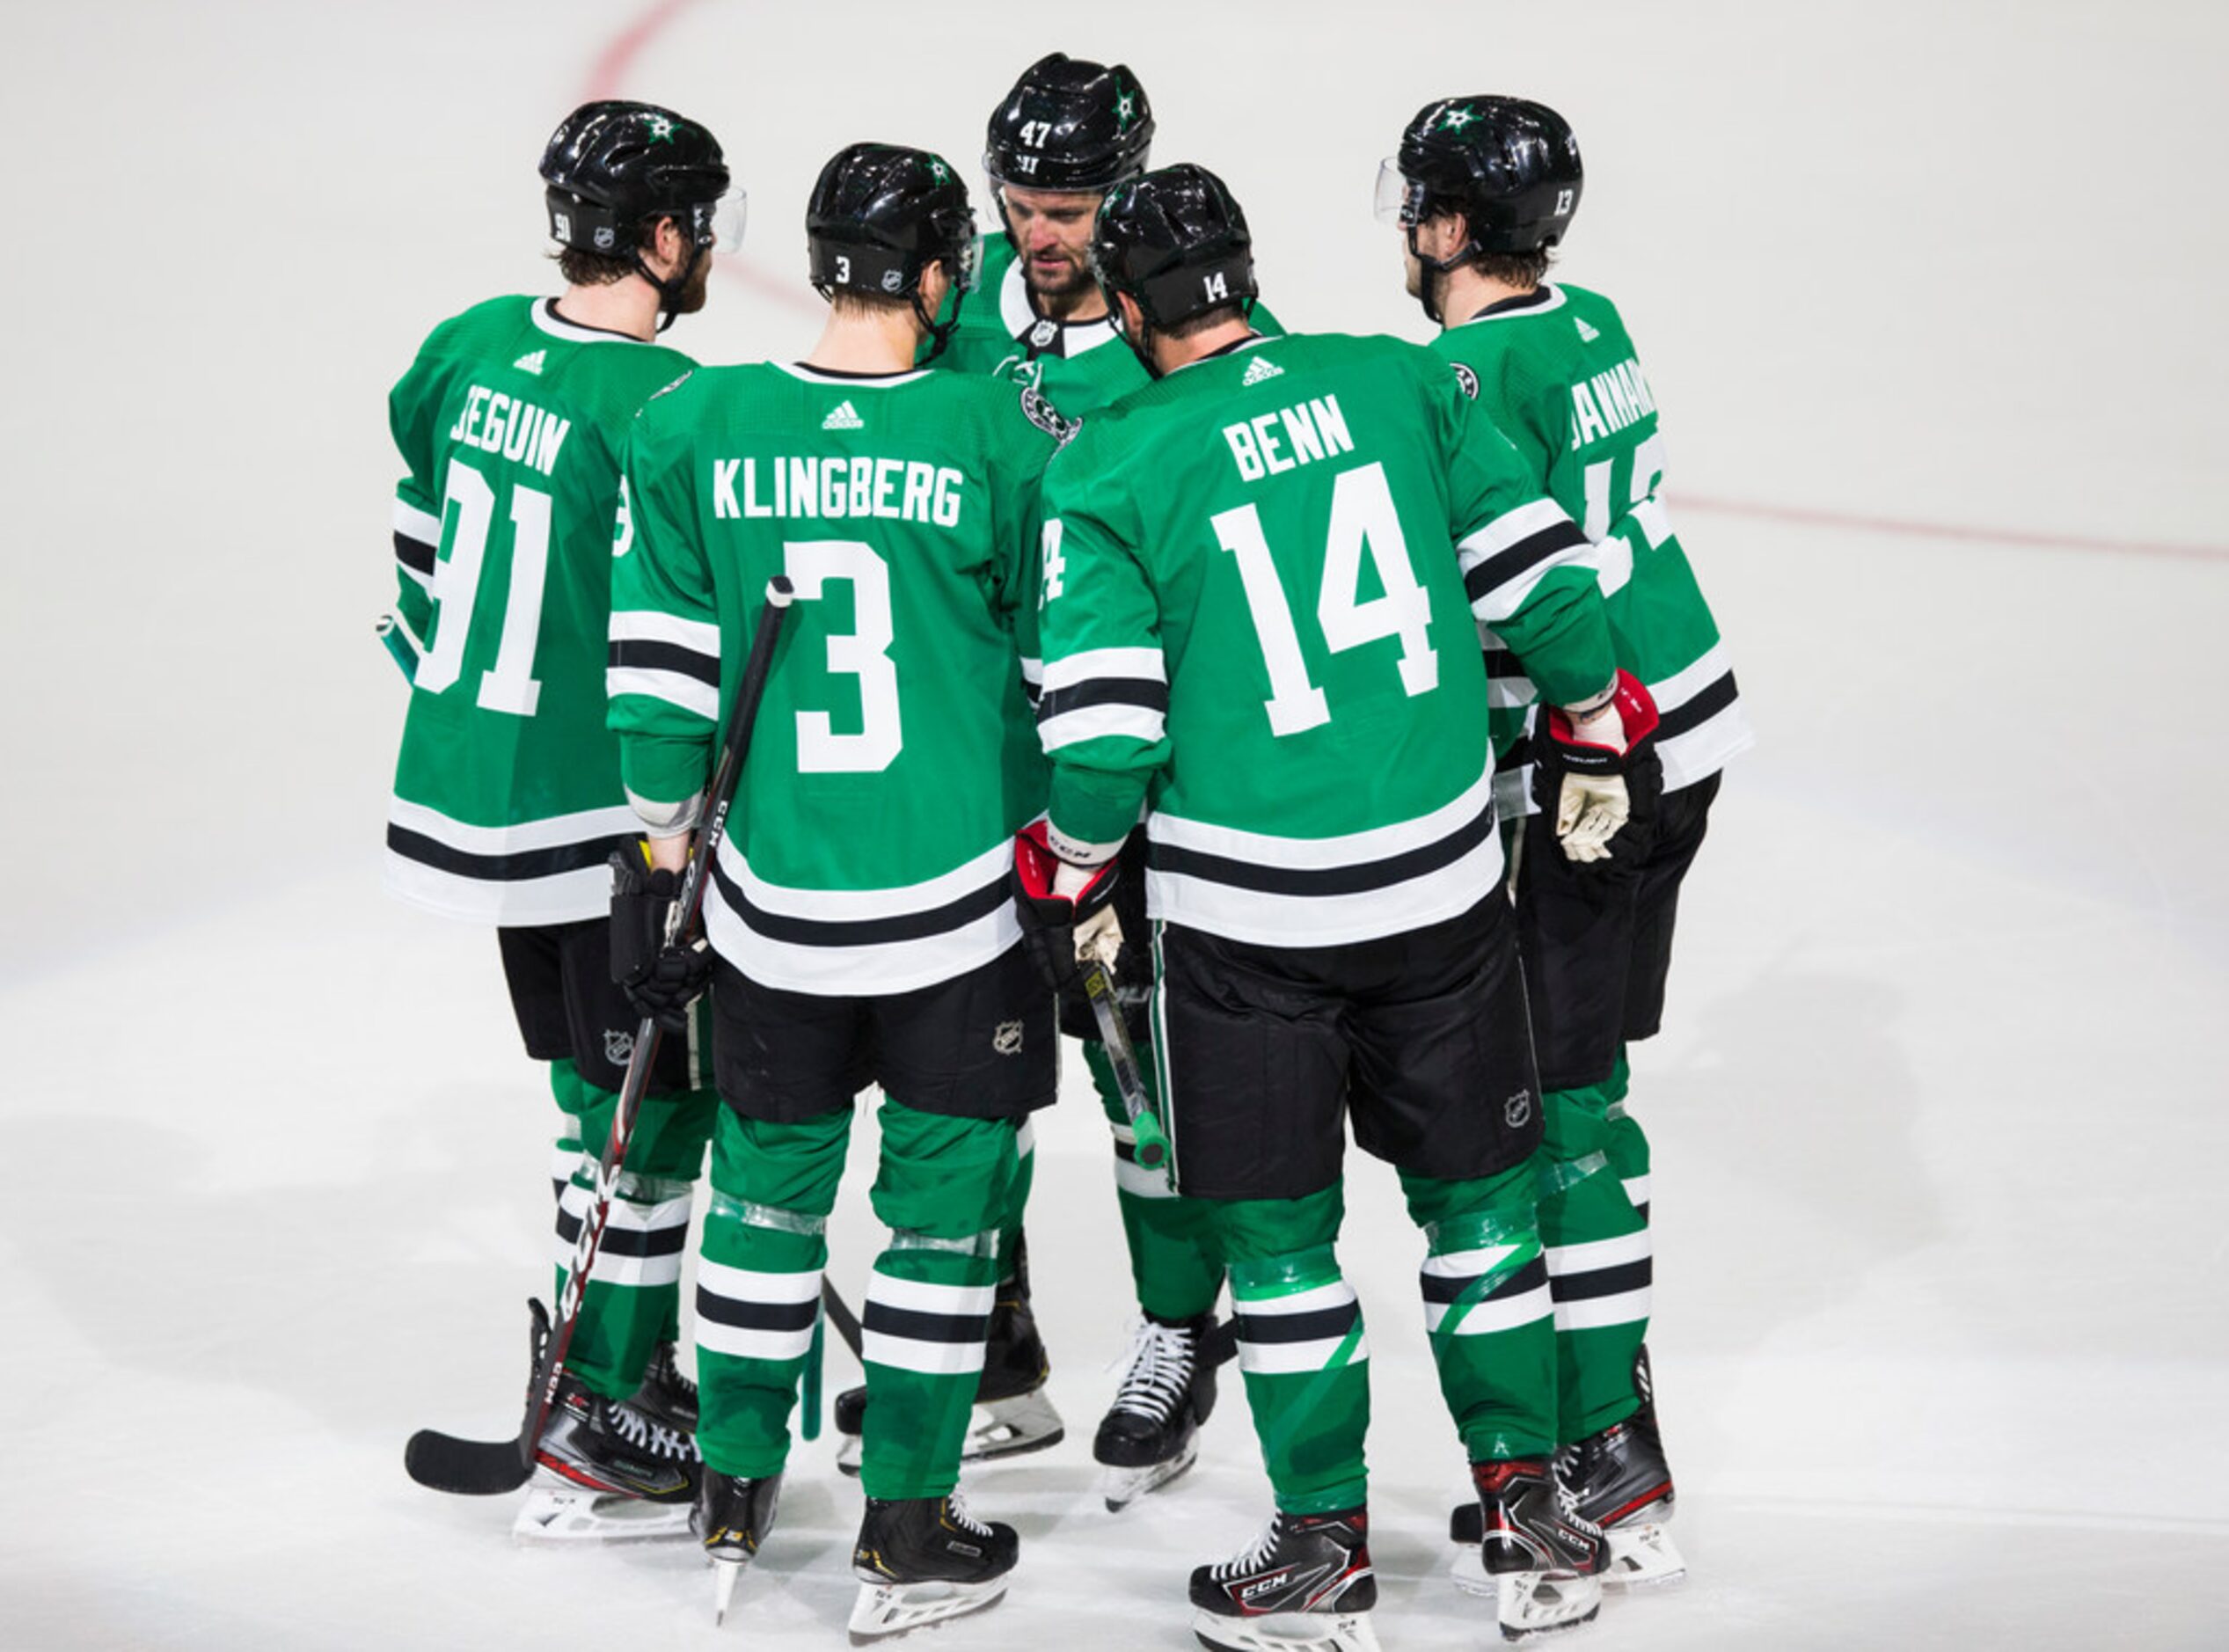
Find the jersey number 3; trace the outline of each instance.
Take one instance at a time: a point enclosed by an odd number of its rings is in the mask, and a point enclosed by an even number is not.
[[[1437,688],[1440,663],[1429,640],[1430,598],[1414,574],[1391,489],[1381,464],[1375,462],[1339,473],[1334,479],[1317,607],[1318,622],[1326,646],[1334,654],[1385,637],[1400,640],[1399,674],[1405,693],[1413,698]],[[1223,548],[1234,555],[1272,690],[1265,705],[1274,736],[1297,734],[1331,720],[1325,691],[1311,682],[1297,632],[1256,507],[1251,503],[1217,514],[1210,520]],[[1358,600],[1365,548],[1383,595]]]

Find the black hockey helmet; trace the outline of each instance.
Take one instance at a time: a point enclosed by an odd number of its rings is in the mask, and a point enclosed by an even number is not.
[[[1055,52],[1029,66],[995,111],[989,121],[983,166],[994,185],[1058,192],[1100,192],[1144,170],[1155,123],[1144,88],[1127,65],[1107,66]]]
[[[943,348],[957,318],[938,326],[922,303],[918,289],[923,271],[934,261],[946,263],[957,296],[973,287],[977,259],[974,217],[964,184],[946,161],[926,150],[877,143],[858,143],[841,151],[822,168],[809,199],[807,215],[810,281],[825,297],[839,290],[870,296],[910,298],[917,316],[935,341],[926,361]]]
[[[656,105],[625,100],[602,100],[582,105],[561,122],[545,146],[538,171],[544,182],[551,238],[563,247],[607,257],[632,258],[637,274],[659,289],[669,315],[694,274],[698,262],[719,238],[723,198],[730,195],[731,176],[716,138],[700,124]],[[641,261],[645,231],[655,219],[674,217],[692,240],[691,258],[673,278],[661,281]],[[732,198],[730,237],[740,236],[742,207],[740,191]]]
[[[1429,273],[1421,291],[1428,314],[1439,319],[1431,274],[1443,274],[1484,254],[1531,252],[1559,243],[1575,213],[1582,191],[1583,172],[1577,141],[1568,123],[1551,107],[1531,100],[1496,94],[1443,99],[1421,109],[1405,129],[1398,155],[1381,164],[1377,197],[1378,215],[1407,229],[1412,252],[1416,251],[1414,227],[1441,212],[1461,213],[1469,231],[1465,245],[1445,259],[1420,259]]]
[[[1121,314],[1114,295],[1128,294],[1144,311],[1145,335],[1128,341],[1151,374],[1149,338],[1152,329],[1173,326],[1217,306],[1236,303],[1248,315],[1258,295],[1249,232],[1240,207],[1217,176],[1197,164],[1182,164],[1144,173],[1110,190],[1097,214],[1090,247],[1093,269],[1112,314]]]

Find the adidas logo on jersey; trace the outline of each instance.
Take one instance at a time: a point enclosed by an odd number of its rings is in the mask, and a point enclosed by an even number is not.
[[[1251,386],[1283,375],[1283,370],[1267,359],[1256,356],[1241,379],[1241,387]]]
[[[824,418],[821,428],[824,430],[845,430],[864,428],[864,421],[857,413],[851,402],[847,400],[842,403]]]
[[[537,376],[542,373],[545,356],[545,350],[537,349],[515,360],[513,365],[515,369]]]
[[[1600,337],[1600,333],[1581,318],[1575,318],[1575,324],[1580,336],[1583,341],[1591,343]]]

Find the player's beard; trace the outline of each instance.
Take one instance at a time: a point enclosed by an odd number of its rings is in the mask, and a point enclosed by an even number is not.
[[[1042,299],[1072,300],[1092,285],[1092,278],[1088,266],[1082,259],[1070,255],[1057,267],[1041,266],[1036,260],[1024,258],[1025,279],[1031,291]]]
[[[669,312],[676,316],[694,314],[703,308],[706,301],[709,279],[713,260],[712,252],[708,249],[698,256],[687,283]]]
[[[1423,289],[1423,269],[1421,260],[1414,252],[1404,251],[1404,258],[1406,290],[1408,296],[1421,298]]]

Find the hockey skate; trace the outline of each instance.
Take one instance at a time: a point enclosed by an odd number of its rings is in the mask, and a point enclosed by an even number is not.
[[[1675,1507],[1675,1491],[1655,1420],[1646,1349],[1635,1357],[1634,1385],[1641,1403],[1632,1416],[1558,1451],[1553,1463],[1559,1484],[1572,1496],[1578,1515],[1603,1528],[1608,1547],[1607,1565],[1599,1581],[1603,1588],[1623,1590],[1668,1586],[1685,1579],[1685,1565],[1667,1526]],[[1482,1521],[1478,1503],[1458,1506],[1451,1519],[1451,1538],[1459,1544],[1478,1545]],[[1491,1592],[1491,1583],[1474,1553],[1458,1556],[1456,1582],[1476,1593]]]
[[[1215,1328],[1212,1314],[1172,1324],[1145,1317],[1133,1339],[1124,1376],[1114,1403],[1100,1424],[1093,1447],[1095,1459],[1106,1467],[1100,1488],[1108,1511],[1115,1512],[1184,1473],[1197,1458],[1197,1432],[1213,1409],[1217,1390],[1216,1369],[1202,1355],[1202,1343]]]
[[[1195,1634],[1203,1645],[1230,1652],[1379,1652],[1370,1619],[1378,1590],[1367,1548],[1367,1514],[1360,1508],[1332,1514],[1275,1516],[1252,1546],[1231,1560],[1195,1569],[1190,1584]]]
[[[727,1475],[707,1467],[702,1471],[699,1490],[690,1523],[691,1531],[699,1538],[715,1572],[715,1622],[721,1625],[730,1607],[737,1583],[774,1522],[781,1482],[778,1473],[760,1480]]]
[[[1031,1310],[1026,1255],[1018,1255],[1016,1271],[998,1290],[987,1336],[985,1360],[961,1459],[963,1464],[975,1465],[1049,1448],[1064,1438],[1064,1425],[1045,1391],[1050,1366]],[[846,1474],[858,1475],[863,1447],[863,1423],[869,1393],[864,1386],[840,1392],[833,1407],[835,1424],[840,1436],[837,1466]]]
[[[848,1623],[851,1642],[856,1647],[993,1606],[1002,1597],[1018,1555],[1018,1538],[1012,1526],[973,1519],[956,1494],[947,1497],[868,1501],[854,1554],[854,1572],[863,1583]]]
[[[1460,1589],[1495,1599],[1501,1632],[1514,1641],[1573,1628],[1592,1620],[1600,1609],[1600,1575],[1606,1563],[1606,1547],[1599,1527],[1576,1514],[1570,1493],[1559,1485],[1548,1458],[1520,1458],[1473,1464],[1473,1477],[1478,1494],[1472,1541],[1480,1545],[1458,1558],[1454,1578]]]
[[[693,1437],[656,1420],[633,1401],[601,1398],[568,1371],[539,1442],[527,1498],[514,1524],[514,1537],[523,1542],[627,1541],[685,1535],[701,1466]],[[535,1303],[537,1349],[549,1331],[546,1311]]]
[[[648,1415],[677,1432],[695,1435],[699,1415],[698,1386],[679,1369],[676,1344],[667,1341],[657,1345],[642,1381],[631,1403]]]

